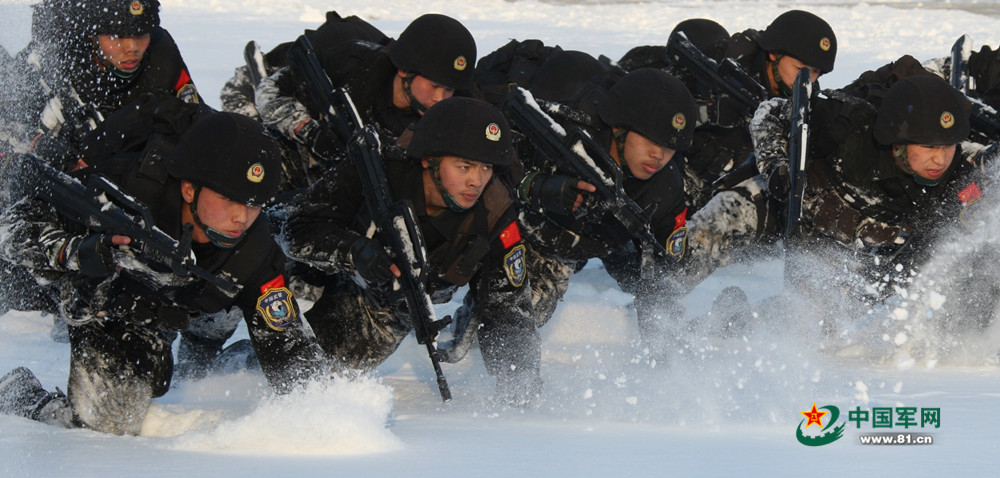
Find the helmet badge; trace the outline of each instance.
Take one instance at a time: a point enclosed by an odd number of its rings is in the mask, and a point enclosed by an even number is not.
[[[485,135],[488,140],[496,142],[500,140],[501,136],[501,129],[497,123],[490,123],[486,128]]]
[[[673,116],[672,121],[672,125],[675,129],[679,130],[683,130],[686,125],[686,116],[682,113],[678,113]]]
[[[949,111],[944,111],[940,117],[940,123],[943,128],[947,129],[952,127],[955,123],[955,118]]]
[[[129,10],[133,16],[138,16],[143,14],[144,10],[144,6],[140,1],[136,0],[136,1],[131,2]]]
[[[824,37],[820,39],[819,44],[820,49],[824,51],[829,51],[831,47],[831,42],[828,37]]]
[[[258,163],[254,163],[248,168],[247,173],[247,179],[254,183],[259,183],[263,180],[264,176],[264,169],[262,164]]]
[[[467,66],[467,59],[463,56],[459,56],[454,59],[453,65],[454,69],[458,71],[463,71]]]

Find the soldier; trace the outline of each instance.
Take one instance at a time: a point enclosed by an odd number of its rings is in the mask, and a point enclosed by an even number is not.
[[[47,0],[34,6],[31,43],[16,57],[25,74],[6,89],[4,102],[10,102],[0,114],[4,124],[0,128],[0,140],[6,141],[18,152],[32,151],[52,161],[62,158],[56,166],[66,172],[77,167],[74,152],[82,148],[83,138],[110,114],[146,93],[177,97],[187,102],[200,102],[200,97],[177,47],[169,33],[160,26],[158,0]],[[14,285],[6,291],[2,306],[51,311],[51,304],[30,283],[29,274],[9,264],[1,264],[0,268],[10,272]],[[63,329],[57,319],[55,333]]]
[[[365,41],[347,42],[317,51],[320,62],[335,87],[343,87],[350,95],[363,123],[375,125],[383,141],[391,143],[430,106],[455,94],[456,90],[470,90],[477,47],[471,33],[457,20],[441,14],[426,14],[411,22],[396,41],[386,46]],[[277,130],[285,137],[303,146],[308,152],[295,167],[307,170],[309,182],[316,180],[333,162],[344,158],[344,148],[334,135],[323,129],[309,114],[304,104],[306,98],[298,97],[300,79],[286,66],[270,77],[263,79],[256,92],[256,107],[264,124]]]
[[[146,93],[178,97],[187,102],[201,102],[200,97],[177,47],[169,33],[160,26],[158,0],[48,0],[34,6],[32,42],[17,57],[29,67],[22,93],[23,108],[20,120],[32,128],[38,128],[29,147],[47,156],[66,147],[79,147],[81,139],[107,116]],[[40,91],[52,91],[52,97],[37,96]],[[46,151],[46,142],[58,142]]]
[[[832,28],[825,20],[809,12],[798,10],[791,10],[780,15],[762,32],[751,29],[734,35],[731,39],[725,55],[736,60],[758,78],[759,82],[769,90],[771,96],[789,97],[796,76],[801,68],[808,67],[811,71],[811,81],[815,84],[820,75],[833,71],[837,49],[837,40]]]
[[[400,148],[382,148],[390,188],[395,199],[412,201],[428,252],[429,267],[432,272],[429,286],[435,302],[447,301],[458,287],[468,284],[470,296],[474,297],[484,326],[477,331],[486,367],[496,380],[496,397],[501,403],[527,407],[540,392],[540,340],[531,318],[531,300],[515,200],[506,182],[513,160],[512,133],[501,113],[486,102],[456,96],[436,104],[400,138]],[[323,295],[305,315],[324,350],[348,367],[370,369],[385,361],[413,327],[392,279],[405,264],[394,264],[379,240],[368,237],[372,216],[362,204],[361,186],[355,166],[345,161],[287,206],[288,218],[282,233],[290,258],[307,262],[329,274]]]
[[[833,260],[840,273],[818,276],[791,269],[790,284],[818,298],[828,297],[828,310],[843,310],[845,301],[839,294],[815,293],[821,290],[847,290],[854,304],[878,302],[894,291],[892,285],[905,285],[915,267],[925,260],[927,246],[968,214],[966,210],[982,196],[980,166],[994,155],[995,145],[984,151],[983,146],[965,141],[970,133],[969,106],[963,95],[939,78],[925,74],[899,79],[888,89],[878,108],[862,99],[837,91],[826,92],[828,97],[812,99],[806,187],[803,195],[801,232],[806,252]],[[779,200],[787,190],[788,134],[791,108],[789,100],[775,99],[763,103],[751,126],[761,175],[757,183],[762,189],[757,196],[764,205],[731,205],[733,213],[727,221],[707,222],[700,212],[690,219],[690,257],[687,286],[698,282],[714,269],[761,236],[772,235],[785,217],[785,200]],[[767,209],[778,222],[761,221],[754,212]],[[852,274],[844,277],[845,266]]]
[[[574,213],[582,206],[597,208],[594,186],[555,166],[554,160],[537,153],[522,155],[527,173],[519,185],[519,197],[526,204],[522,216],[529,247],[527,264],[532,277],[532,291],[536,325],[541,326],[550,319],[568,286],[569,278],[591,258],[600,258],[609,272],[625,291],[634,295],[642,339],[648,344],[655,345],[663,332],[661,316],[675,313],[675,299],[658,278],[684,256],[685,213],[682,172],[675,159],[690,143],[694,127],[688,120],[695,114],[694,100],[681,82],[664,71],[644,67],[623,77],[607,90],[597,87],[577,94],[578,103],[550,108],[567,130],[581,125],[621,170],[624,191],[641,209],[652,212],[649,226],[656,241],[675,255],[653,259],[651,247],[620,231],[613,231],[595,214],[581,216]],[[463,312],[456,312],[456,320],[461,319]],[[583,119],[579,124],[571,119]]]
[[[173,365],[171,345],[177,331],[184,330],[192,316],[234,306],[242,310],[258,358],[269,383],[281,393],[322,370],[322,353],[303,330],[295,299],[285,286],[285,257],[270,234],[267,221],[258,220],[262,207],[277,194],[279,161],[277,147],[258,122],[235,114],[206,111],[196,114],[180,108],[192,116],[172,117],[176,125],[198,118],[171,150],[169,137],[154,135],[139,157],[132,151],[119,156],[91,158],[89,162],[149,207],[155,220],[155,227],[177,239],[190,229],[196,263],[215,276],[228,278],[242,287],[235,296],[202,279],[184,279],[159,272],[155,264],[139,266],[128,248],[134,238],[89,230],[80,224],[63,221],[50,204],[29,196],[8,209],[1,219],[8,231],[0,245],[7,259],[29,267],[39,278],[59,281],[63,295],[61,311],[69,324],[71,358],[67,394],[46,391],[27,368],[18,368],[0,379],[0,412],[70,427],[84,427],[113,434],[138,434],[152,398],[163,395],[169,389]],[[135,124],[131,107],[105,123],[119,127]],[[179,107],[161,101],[139,106],[141,115]],[[109,131],[107,138],[131,139],[127,129]]]
[[[719,61],[723,58],[730,58],[746,71],[751,79],[756,81],[766,97],[787,97],[795,77],[801,67],[808,66],[813,72],[812,80],[815,84],[818,77],[833,70],[838,42],[828,22],[811,13],[793,9],[780,15],[763,31],[749,29],[722,40],[729,33],[720,25],[708,19],[691,19],[679,23],[673,31],[685,34],[690,41],[711,59]],[[682,66],[665,62],[670,72],[685,82],[699,104],[699,112],[693,144],[685,156],[685,191],[689,198],[689,213],[693,214],[703,207],[718,190],[730,190],[727,194],[751,194],[740,183],[756,175],[754,163],[747,158],[753,150],[746,123],[756,110],[718,93],[720,86],[702,83]],[[639,47],[628,54],[619,62],[624,66],[648,64],[658,66],[660,62],[653,62],[648,52],[666,50],[671,46],[668,40],[668,47]],[[751,93],[758,87],[747,88]]]

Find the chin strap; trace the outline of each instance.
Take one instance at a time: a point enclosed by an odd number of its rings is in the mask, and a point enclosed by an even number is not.
[[[775,60],[771,62],[771,71],[776,84],[778,85],[778,91],[781,96],[785,98],[791,98],[793,94],[792,89],[786,85],[779,74],[778,65],[780,61],[785,55],[783,54],[776,54]]]
[[[196,225],[204,231],[211,243],[217,247],[224,249],[230,249],[239,244],[245,235],[245,232],[239,236],[235,238],[219,232],[204,224],[199,218],[196,207],[201,189],[201,186],[196,186],[193,201],[188,204],[192,217]]]
[[[402,79],[401,83],[403,91],[407,96],[411,109],[422,115],[426,112],[427,108],[422,105],[415,97],[412,93],[411,85],[417,74],[412,72],[406,72],[406,76]]]
[[[428,168],[431,174],[431,178],[442,197],[447,207],[454,212],[461,213],[466,211],[470,208],[466,208],[457,203],[446,189],[440,179],[440,165],[442,158],[438,156],[435,156],[428,159],[429,166]]]
[[[625,178],[633,177],[625,157],[625,144],[626,138],[630,130],[626,128],[622,127],[613,132],[613,141],[617,152],[619,165]]]
[[[904,172],[913,176],[916,183],[922,186],[926,186],[931,187],[936,186],[940,183],[940,179],[936,180],[931,180],[920,176],[913,170],[908,161],[908,157],[906,151],[906,145],[898,144],[893,146],[892,153],[894,163]]]

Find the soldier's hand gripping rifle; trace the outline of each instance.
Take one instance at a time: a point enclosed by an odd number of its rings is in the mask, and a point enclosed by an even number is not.
[[[636,238],[654,251],[654,256],[665,260],[670,255],[663,244],[657,241],[650,230],[649,224],[652,212],[642,209],[624,192],[621,171],[607,152],[603,151],[586,132],[579,128],[575,128],[567,134],[564,129],[542,110],[529,91],[519,87],[509,93],[503,108],[506,115],[543,155],[555,163],[557,171],[585,181],[595,186],[597,199],[589,207],[590,211],[578,211],[579,215],[587,215],[601,224],[603,230],[619,243]]]
[[[427,289],[429,269],[424,241],[410,201],[394,201],[385,174],[378,135],[371,125],[363,125],[349,96],[343,89],[334,87],[322,68],[308,39],[303,34],[288,52],[292,67],[303,81],[309,98],[306,106],[313,118],[334,132],[347,146],[348,157],[358,170],[363,183],[365,200],[374,220],[378,239],[390,249],[395,263],[400,266],[401,275],[398,279],[408,307],[418,343],[425,345],[431,360],[442,401],[451,401],[451,394],[440,365],[440,356],[435,344],[438,333],[450,322],[449,316],[438,321]]]
[[[151,276],[169,272],[168,276],[155,280],[153,286],[177,285],[175,278],[186,279],[192,277],[208,282],[230,297],[235,297],[241,289],[240,285],[198,267],[191,252],[192,226],[185,226],[180,240],[176,240],[155,226],[149,207],[122,191],[105,177],[95,174],[88,177],[86,186],[76,179],[58,170],[33,154],[19,154],[22,177],[37,179],[34,195],[51,205],[66,218],[82,225],[92,231],[132,238],[127,250],[136,258],[137,264],[130,264],[126,261],[119,261],[118,266],[135,271],[138,279],[147,282]]]
[[[692,75],[698,84],[709,89],[711,102],[714,106],[727,97],[734,101],[744,122],[748,123],[760,103],[768,98],[767,90],[740,65],[731,58],[724,58],[721,62],[713,59],[702,52],[689,40],[683,32],[673,32],[667,44],[666,59],[668,63]]]

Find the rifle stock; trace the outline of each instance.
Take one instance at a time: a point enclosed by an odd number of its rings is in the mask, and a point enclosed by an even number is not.
[[[206,281],[219,289],[229,297],[235,297],[242,288],[239,284],[213,274],[197,266],[191,251],[191,227],[186,227],[180,240],[175,239],[156,227],[151,213],[146,205],[123,192],[109,180],[99,175],[90,175],[86,186],[77,180],[47,164],[41,159],[31,154],[20,155],[24,166],[32,176],[40,180],[34,195],[52,206],[65,217],[94,231],[131,237],[132,241],[129,248],[140,262],[148,266],[157,265],[165,267],[175,276],[182,278],[194,277]]]
[[[439,391],[444,403],[451,400],[451,393],[440,365],[440,356],[435,344],[438,333],[451,322],[449,316],[438,321],[427,288],[429,269],[425,245],[412,205],[407,201],[394,201],[384,168],[378,135],[372,125],[364,126],[348,94],[341,88],[335,88],[323,70],[308,39],[303,34],[288,51],[292,67],[304,82],[309,98],[306,106],[310,113],[322,126],[331,130],[347,145],[348,157],[358,170],[364,187],[366,204],[374,220],[379,240],[389,248],[402,274],[398,279],[408,307],[418,343],[425,345],[435,373]]]

